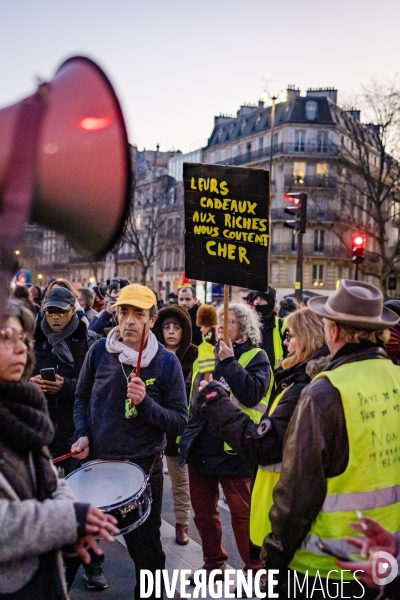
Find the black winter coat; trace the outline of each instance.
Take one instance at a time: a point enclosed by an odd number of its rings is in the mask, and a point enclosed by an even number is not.
[[[254,307],[254,308],[261,318],[262,343],[260,345],[267,354],[272,368],[274,368],[275,362],[275,350],[273,342],[274,330],[277,325],[277,316],[275,311],[271,311],[270,307],[265,305],[259,305]],[[282,332],[283,320],[278,319],[281,343],[284,357],[287,355],[287,351],[286,347],[283,343],[282,336]]]
[[[93,332],[88,330],[85,324],[80,320],[77,329],[65,340],[74,358],[74,365],[70,366],[60,361],[52,352],[52,347],[49,343],[39,324],[36,327],[34,335],[36,364],[32,376],[39,374],[41,369],[48,368],[54,368],[56,373],[64,378],[64,383],[58,394],[46,394],[49,412],[52,421],[56,431],[53,443],[57,443],[68,440],[74,433],[75,429],[73,418],[73,411],[75,399],[75,392],[78,378],[88,349],[100,336]]]
[[[197,346],[201,344],[203,340],[202,335],[200,329],[196,324],[197,314],[199,308],[199,304],[195,304],[192,308],[188,310],[189,315],[191,320],[192,328],[192,338],[191,340],[193,344]]]

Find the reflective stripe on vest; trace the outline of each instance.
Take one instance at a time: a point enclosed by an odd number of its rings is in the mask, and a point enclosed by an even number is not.
[[[198,369],[200,373],[211,372],[215,370],[215,358],[214,347],[203,338],[203,342],[198,346]]]
[[[267,465],[259,465],[251,495],[250,512],[250,540],[255,545],[261,547],[265,538],[271,531],[271,525],[269,517],[269,513],[273,503],[273,491],[275,486],[279,480],[282,463]],[[273,413],[280,400],[290,386],[282,391],[275,399],[269,411],[269,416]]]
[[[256,406],[249,408],[239,402],[232,392],[230,391],[231,401],[252,419],[255,423],[259,423],[263,414],[267,411],[270,396],[274,383],[274,378],[271,371],[271,380],[267,391],[265,395]],[[239,364],[245,369],[246,367],[257,354],[264,351],[259,348],[255,348],[243,353],[238,360]]]
[[[400,502],[400,485],[383,489],[374,490],[369,492],[363,492],[349,493],[344,496],[343,494],[335,494],[327,496],[321,509],[321,512],[339,512],[347,510],[365,510],[388,505]]]
[[[231,401],[253,420],[255,423],[259,423],[263,415],[267,411],[270,396],[274,385],[274,376],[271,368],[270,375],[270,383],[267,391],[265,395],[257,405],[251,408],[249,408],[239,402],[237,398],[230,392]],[[266,352],[259,348],[254,348],[244,353],[238,359],[239,364],[244,368],[248,365],[253,358],[260,352]],[[230,454],[235,454],[235,453],[227,442],[224,442],[224,451]]]
[[[400,524],[400,370],[391,361],[383,359],[372,359],[342,365],[334,370],[321,373],[313,381],[322,377],[328,378],[333,386],[339,391],[343,407],[349,444],[349,461],[344,473],[327,480],[327,494],[323,505],[301,547],[295,554],[289,568],[315,576],[318,570],[321,577],[327,577],[329,571],[337,569],[334,558],[323,554],[316,548],[315,542],[319,537],[341,548],[347,548],[345,538],[354,534],[348,522],[356,520],[356,510],[362,510],[364,515],[378,520],[380,524],[391,532],[399,531]],[[330,574],[330,578],[341,579],[340,570]],[[351,579],[351,574],[342,572],[347,579]],[[354,546],[350,551],[354,553]]]

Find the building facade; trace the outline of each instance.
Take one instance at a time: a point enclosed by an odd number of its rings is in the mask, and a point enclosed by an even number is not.
[[[284,212],[285,205],[289,207],[283,196],[288,192],[306,192],[308,196],[307,229],[303,239],[304,262],[303,267],[303,288],[316,291],[333,290],[341,278],[353,278],[354,266],[351,261],[351,232],[347,235],[348,245],[343,244],[343,235],[337,236],[337,220],[340,209],[341,147],[345,142],[340,120],[341,111],[337,105],[337,91],[333,89],[309,89],[304,97],[293,86],[288,88],[286,101],[276,103],[274,123],[271,123],[272,107],[265,108],[262,102],[255,106],[242,106],[235,117],[224,116],[215,118],[215,126],[205,152],[205,162],[259,168],[271,169],[271,286],[285,290],[293,290],[296,272],[297,234],[291,229],[283,226],[288,217]]]
[[[308,196],[307,229],[303,239],[303,289],[327,294],[336,288],[340,278],[354,278],[354,265],[351,260],[351,236],[359,227],[364,232],[372,231],[375,222],[368,215],[368,210],[359,211],[363,198],[345,205],[343,199],[352,159],[356,161],[358,148],[349,132],[358,128],[367,142],[371,177],[379,176],[379,152],[376,127],[361,124],[359,111],[341,109],[337,103],[337,91],[333,89],[309,89],[304,96],[293,86],[288,86],[286,100],[267,107],[262,103],[241,106],[236,116],[216,116],[213,130],[206,146],[185,154],[179,152],[139,151],[131,147],[136,181],[131,209],[131,234],[102,261],[94,264],[85,263],[71,250],[66,242],[51,232],[44,232],[38,266],[43,276],[65,276],[74,282],[89,283],[91,277],[100,282],[117,275],[139,282],[144,281],[164,299],[180,285],[184,268],[184,210],[182,173],[183,161],[271,169],[271,251],[270,282],[282,295],[293,292],[296,275],[297,233],[283,225],[288,218],[283,209],[288,205],[284,198],[286,192],[306,192]],[[370,267],[364,280],[377,284],[379,279],[374,270],[378,254],[373,235],[367,237],[366,261]],[[390,208],[394,219],[387,224],[388,244],[395,248],[398,241],[399,210]],[[233,297],[237,300],[242,290],[235,288]]]

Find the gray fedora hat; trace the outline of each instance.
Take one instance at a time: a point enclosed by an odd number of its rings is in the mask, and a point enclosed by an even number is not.
[[[377,287],[367,283],[359,281],[342,279],[339,288],[328,297],[321,297],[311,298],[308,302],[308,307],[314,312],[320,316],[341,324],[356,328],[376,330],[392,327],[398,323],[400,319],[398,315],[391,310],[383,306],[383,296],[381,292]]]

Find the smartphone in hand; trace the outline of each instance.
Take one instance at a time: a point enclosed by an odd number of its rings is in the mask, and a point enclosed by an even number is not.
[[[52,381],[56,382],[55,369],[53,368],[45,368],[40,370],[40,374],[43,380]]]

